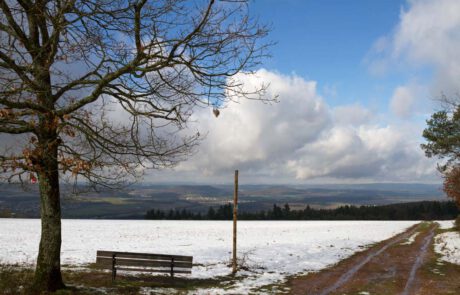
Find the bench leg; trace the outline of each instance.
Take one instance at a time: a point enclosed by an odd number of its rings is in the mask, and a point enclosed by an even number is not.
[[[116,276],[116,269],[113,269],[112,272],[112,284],[115,280]]]
[[[116,276],[116,269],[115,264],[116,266],[116,261],[115,254],[113,254],[112,259],[112,284],[115,280]]]

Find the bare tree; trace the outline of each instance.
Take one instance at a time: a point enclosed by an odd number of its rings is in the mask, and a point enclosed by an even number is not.
[[[245,1],[182,0],[0,0],[0,132],[10,134],[14,142],[8,149],[5,144],[0,160],[4,176],[12,181],[28,179],[39,182],[42,227],[38,258],[33,286],[35,291],[51,291],[64,287],[60,271],[61,217],[59,181],[63,179],[76,180],[83,177],[90,184],[111,186],[126,178],[136,178],[146,168],[159,168],[173,165],[184,158],[199,139],[199,134],[188,135],[182,132],[194,108],[201,105],[215,108],[235,96],[259,99],[264,86],[250,93],[244,91],[237,79],[231,78],[239,73],[249,73],[265,54],[266,44],[259,40],[267,34],[267,29],[249,17]]]

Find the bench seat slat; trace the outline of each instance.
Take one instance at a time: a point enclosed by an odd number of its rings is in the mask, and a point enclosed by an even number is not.
[[[151,272],[166,273],[170,273],[170,270],[160,269],[153,269],[135,268],[128,268],[124,267],[118,268],[117,266],[117,272],[118,270],[125,271],[130,271],[147,272]],[[174,269],[174,273],[178,273],[191,274],[191,270],[178,270]]]
[[[140,253],[126,252],[104,251],[97,251],[97,256],[100,257],[112,257],[113,253],[114,255],[115,253],[118,258],[135,258],[142,259],[165,260],[171,260],[173,257],[175,261],[192,262],[193,260],[193,256],[174,255],[162,254],[156,254]]]
[[[144,260],[126,259],[116,257],[116,265],[123,266],[132,266],[155,267],[171,267],[171,261]],[[106,257],[97,257],[96,264],[100,265],[104,265],[110,267],[112,266],[112,258]],[[192,262],[178,262],[174,261],[174,268],[192,268]]]

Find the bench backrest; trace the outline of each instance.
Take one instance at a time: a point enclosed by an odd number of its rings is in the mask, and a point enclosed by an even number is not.
[[[193,262],[193,256],[188,256],[157,254],[125,252],[105,251],[97,251],[96,264],[101,267],[111,269],[115,266],[116,270],[125,270],[167,273],[191,273],[191,270]]]

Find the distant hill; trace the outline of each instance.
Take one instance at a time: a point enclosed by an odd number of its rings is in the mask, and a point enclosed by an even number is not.
[[[206,212],[210,206],[218,206],[227,203],[232,200],[233,189],[232,185],[154,185],[145,184],[130,186],[123,190],[106,190],[98,192],[89,192],[76,195],[72,195],[70,187],[64,186],[60,189],[63,193],[62,200],[63,218],[143,218],[146,210],[154,208],[162,210],[179,209],[186,209],[193,212]],[[316,185],[240,185],[240,210],[248,212],[257,212],[270,209],[275,203],[280,204],[288,203],[292,209],[303,209],[308,205],[313,208],[334,208],[344,205],[382,205],[398,203],[438,200],[447,200],[439,185],[423,184],[386,184]],[[2,216],[39,217],[39,200],[37,185],[29,185],[26,190],[16,184],[0,184],[0,211]]]

